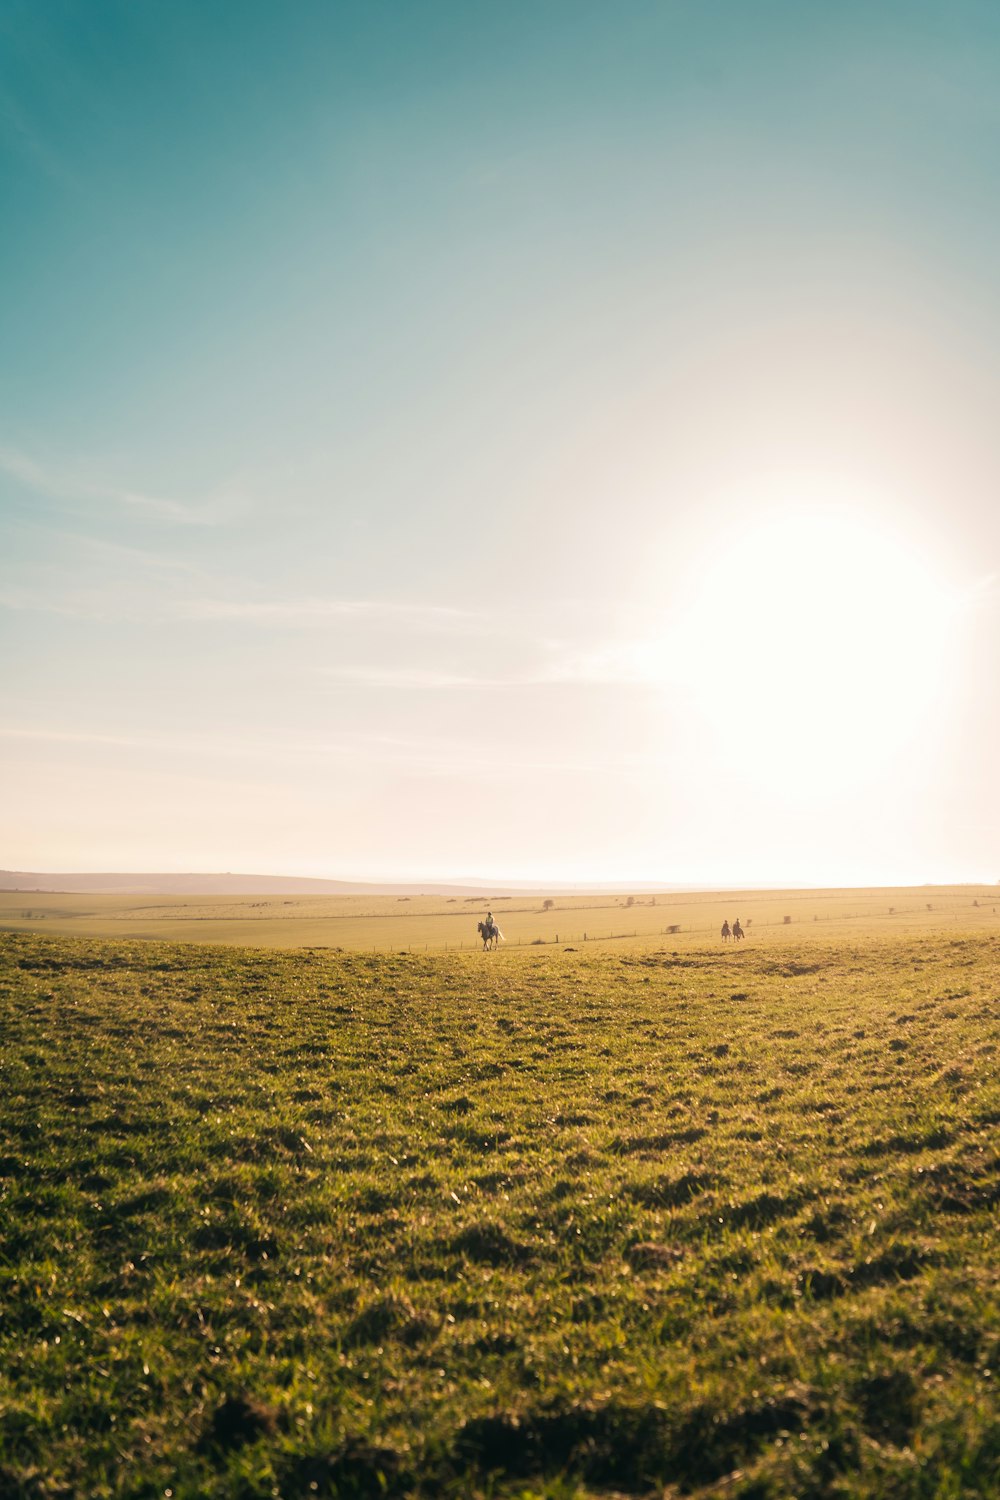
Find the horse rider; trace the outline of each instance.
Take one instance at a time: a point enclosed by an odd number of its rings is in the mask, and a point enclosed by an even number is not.
[[[721,930],[721,936],[723,940],[730,940],[731,932],[728,919],[725,919]]]
[[[488,935],[492,936],[495,926],[492,911],[488,911],[486,918],[486,926]]]

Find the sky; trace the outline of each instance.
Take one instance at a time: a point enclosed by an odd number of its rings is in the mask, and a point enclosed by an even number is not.
[[[0,0],[0,866],[26,870],[252,871],[362,879],[480,878],[715,885],[908,883],[1000,879],[996,753],[1000,740],[1000,9],[990,0],[709,0],[296,1]]]

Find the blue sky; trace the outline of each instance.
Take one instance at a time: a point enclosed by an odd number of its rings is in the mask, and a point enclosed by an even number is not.
[[[1000,12],[992,4],[368,4],[0,3],[0,741],[10,868],[242,868],[349,875],[719,880],[997,878],[990,745],[997,743],[997,457]]]

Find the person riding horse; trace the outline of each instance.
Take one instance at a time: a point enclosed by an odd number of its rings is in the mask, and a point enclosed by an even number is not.
[[[744,939],[744,932],[738,917],[737,917],[733,924],[732,933],[734,939],[738,941]]]
[[[728,919],[725,919],[721,931],[721,936],[722,940],[727,941],[731,938],[731,932]]]
[[[477,925],[477,929],[483,940],[484,950],[488,947],[494,947],[503,936],[490,910],[484,921],[480,921]]]

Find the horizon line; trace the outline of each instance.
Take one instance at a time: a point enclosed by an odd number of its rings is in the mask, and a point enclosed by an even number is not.
[[[135,869],[67,869],[33,870],[13,867],[0,870],[0,877],[142,880],[258,880],[377,887],[405,887],[413,889],[423,886],[494,889],[516,889],[519,893],[572,891],[663,894],[752,891],[886,890],[981,887],[1000,886],[1000,879],[976,878],[915,880],[911,879],[811,880],[804,879],[772,880],[692,880],[620,879],[563,879],[541,876],[535,878],[446,875],[415,876],[406,874],[388,876],[293,874],[255,871],[210,869],[145,870]],[[9,886],[7,894],[27,888]]]

